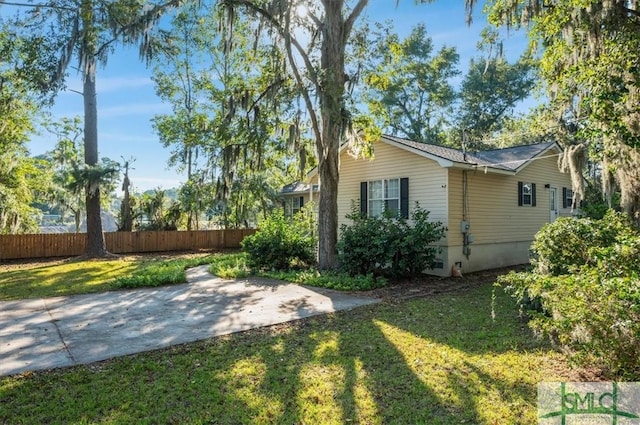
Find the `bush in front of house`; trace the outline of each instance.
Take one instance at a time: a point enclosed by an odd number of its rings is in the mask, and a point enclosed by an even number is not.
[[[339,262],[343,270],[353,276],[360,275],[382,275],[396,277],[407,277],[419,275],[423,270],[431,268],[439,249],[433,245],[443,237],[444,229],[441,223],[429,221],[429,212],[421,208],[417,202],[411,215],[412,225],[402,218],[385,214],[379,217],[370,217],[362,215],[358,206],[354,202],[351,213],[346,217],[353,221],[352,225],[342,225],[340,239],[338,243]]]
[[[275,211],[260,223],[258,231],[254,234],[244,238],[241,244],[242,250],[248,254],[248,266],[262,270],[288,270],[292,268],[302,268],[307,267],[315,263],[315,255],[316,239],[313,232],[314,228],[312,214],[310,209],[304,209],[290,218],[285,217],[281,209]]]
[[[537,258],[531,272],[513,273],[500,277],[498,282],[519,301],[521,308],[530,319],[529,324],[539,334],[548,336],[565,350],[578,364],[598,365],[611,375],[624,378],[637,377],[640,369],[640,233],[624,214],[608,211],[601,220],[581,219],[559,219],[545,226],[536,236],[532,249]]]

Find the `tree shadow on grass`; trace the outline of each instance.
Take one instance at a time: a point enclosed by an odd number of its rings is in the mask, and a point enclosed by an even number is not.
[[[410,424],[489,423],[532,423],[536,379],[542,376],[537,372],[528,377],[518,377],[517,363],[526,359],[524,370],[533,368],[540,357],[527,352],[538,347],[515,316],[515,308],[498,314],[499,328],[477,315],[477,307],[490,316],[491,288],[482,288],[465,294],[449,295],[402,303],[377,305],[260,329],[90,365],[14,378],[0,378],[0,423],[67,423],[71,422],[268,424],[335,423]]]

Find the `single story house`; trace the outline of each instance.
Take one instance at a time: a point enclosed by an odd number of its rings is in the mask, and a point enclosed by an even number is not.
[[[563,149],[555,142],[535,144],[473,153],[436,145],[420,143],[396,137],[384,136],[373,145],[374,157],[370,159],[354,158],[344,146],[340,155],[340,174],[338,200],[339,224],[350,223],[345,217],[351,210],[352,202],[359,202],[362,213],[373,215],[380,215],[384,209],[393,210],[408,218],[416,202],[429,212],[432,220],[441,222],[447,231],[439,244],[441,251],[431,273],[442,276],[450,275],[453,267],[469,272],[526,263],[529,258],[529,249],[535,235],[542,226],[558,217],[572,215],[572,195],[570,176],[559,171],[558,158]],[[320,184],[316,169],[309,174],[305,188],[314,188]]]
[[[319,190],[319,186],[316,184],[311,185],[301,182],[294,182],[294,183],[284,186],[281,191],[285,216],[290,217],[301,210],[302,207],[317,198]]]

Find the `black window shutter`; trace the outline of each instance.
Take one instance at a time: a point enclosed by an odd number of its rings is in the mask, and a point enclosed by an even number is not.
[[[301,209],[304,205],[304,198],[305,197],[301,196],[300,196],[299,200],[300,198],[299,204],[301,205],[299,205]]]
[[[536,205],[536,185],[537,184],[533,183],[531,185],[531,204],[534,208]]]
[[[518,182],[518,206],[522,206],[523,204],[523,182]]]
[[[360,210],[361,214],[363,217],[367,216],[368,208],[368,186],[367,182],[361,182],[360,185]]]
[[[400,214],[402,218],[407,219],[409,218],[409,178],[400,178]]]
[[[563,208],[567,208],[567,188],[565,187],[563,187],[562,192],[562,206]]]

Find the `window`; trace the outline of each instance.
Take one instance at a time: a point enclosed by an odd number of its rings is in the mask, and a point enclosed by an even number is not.
[[[536,206],[536,184],[529,182],[518,182],[518,206]]]
[[[285,213],[285,217],[291,217],[300,211],[304,204],[304,198],[301,196],[289,196],[285,198],[284,203]]]
[[[362,214],[372,217],[377,217],[383,214],[384,210],[393,214],[408,219],[408,178],[395,178],[370,181],[361,183],[360,198],[360,206]]]
[[[369,182],[368,189],[368,214],[372,217],[377,217],[381,215],[386,211],[393,215],[397,215],[399,212],[400,196],[399,183],[399,179],[390,179],[388,180],[379,180]]]
[[[563,208],[572,208],[573,204],[573,199],[574,195],[573,190],[565,187],[563,187]]]

